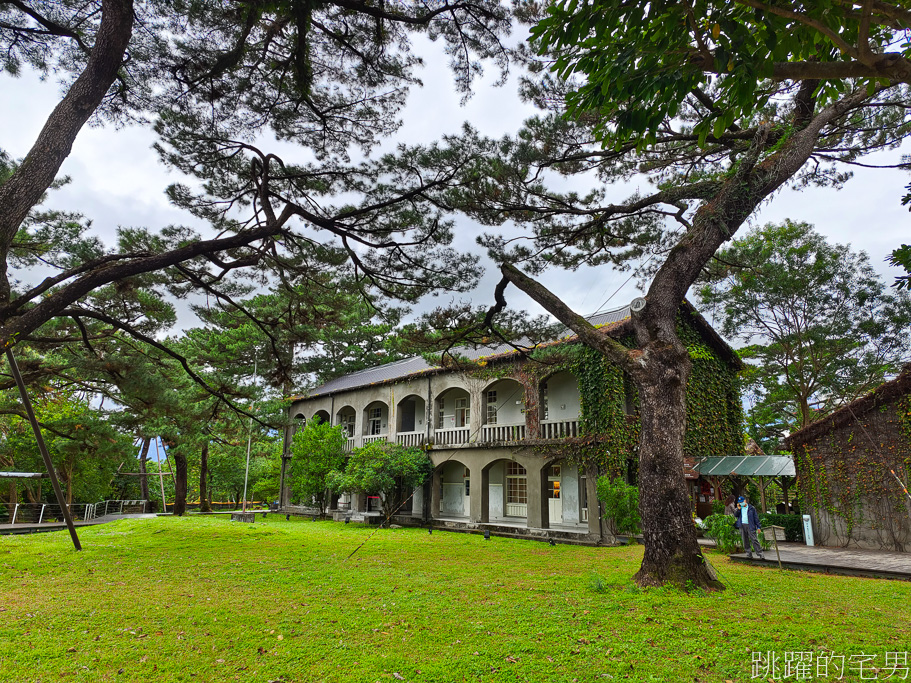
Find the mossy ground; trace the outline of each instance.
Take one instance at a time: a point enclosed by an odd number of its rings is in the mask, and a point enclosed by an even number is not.
[[[254,525],[233,523],[223,516],[127,520],[80,530],[84,551],[75,553],[65,532],[0,538],[0,681],[259,681],[357,683],[390,680],[419,682],[486,681],[749,681],[752,652],[831,651],[842,655],[875,654],[880,681],[891,670],[882,668],[886,653],[911,651],[911,583],[789,572],[735,565],[722,555],[708,554],[729,590],[711,593],[635,588],[631,580],[641,561],[641,548],[552,547],[535,542],[408,529],[381,530],[349,560],[345,558],[373,531],[355,525],[258,516]],[[849,670],[842,680],[860,680],[859,672]]]

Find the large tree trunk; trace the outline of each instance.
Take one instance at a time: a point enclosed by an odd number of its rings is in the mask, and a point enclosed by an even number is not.
[[[199,496],[200,500],[200,512],[211,512],[211,508],[209,500],[207,497],[208,460],[209,444],[207,440],[202,446],[200,456],[200,479],[199,484],[200,492]]]
[[[691,514],[692,507],[683,475],[684,467],[683,443],[686,426],[686,382],[691,366],[686,348],[679,341],[676,345],[650,346],[643,355],[645,367],[635,378],[640,397],[642,427],[639,456],[639,492],[641,504],[640,510],[645,549],[642,565],[634,580],[641,586],[672,584],[685,587],[691,585],[713,588],[723,588],[704,560],[699,547]]]
[[[150,447],[151,437],[144,437],[139,460],[141,497],[143,500],[150,501],[148,484],[147,469],[148,454]]]

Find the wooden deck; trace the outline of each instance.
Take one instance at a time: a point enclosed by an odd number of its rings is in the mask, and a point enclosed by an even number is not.
[[[22,534],[37,533],[66,530],[66,522],[44,522],[40,524],[34,523],[0,524],[0,535]],[[95,525],[115,521],[119,519],[140,518],[155,518],[156,514],[125,514],[121,515],[110,515],[86,521],[73,521],[76,528]]]
[[[787,569],[876,578],[883,578],[899,580],[911,580],[911,553],[903,553],[834,547],[808,546],[795,543],[779,543],[779,547],[782,567]],[[765,552],[765,560],[760,560],[755,557],[748,559],[745,553],[733,554],[729,557],[736,562],[771,567],[779,567],[774,546]]]

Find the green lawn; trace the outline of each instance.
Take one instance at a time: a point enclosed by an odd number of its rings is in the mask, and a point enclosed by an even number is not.
[[[832,651],[838,655],[878,655],[864,675],[899,681],[902,673],[882,668],[886,653],[911,651],[911,583],[818,575],[739,566],[716,554],[709,555],[730,590],[711,594],[687,594],[670,590],[638,590],[629,582],[641,559],[641,548],[552,547],[541,543],[411,529],[380,530],[351,560],[345,558],[373,531],[353,525],[258,516],[255,525],[232,523],[223,516],[127,520],[80,530],[84,551],[75,553],[65,532],[0,538],[0,681],[281,681],[285,682],[460,681],[751,681],[751,652]],[[861,680],[856,667],[843,680]]]

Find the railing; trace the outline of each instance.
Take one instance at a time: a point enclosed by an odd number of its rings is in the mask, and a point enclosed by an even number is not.
[[[507,442],[524,440],[526,436],[526,426],[523,422],[522,424],[500,425],[484,425],[482,428],[482,441],[487,443],[494,442]]]
[[[418,447],[422,446],[426,438],[425,432],[404,432],[396,434],[396,442],[406,447]]]
[[[352,452],[356,447],[356,437],[348,437],[346,441],[344,448],[346,452]]]
[[[383,435],[363,436],[363,444],[365,445],[372,442],[383,441],[387,441],[387,435]]]
[[[571,420],[549,421],[540,423],[539,432],[539,438],[544,439],[554,439],[579,437],[579,419],[573,419]]]
[[[457,445],[467,444],[469,440],[470,431],[469,427],[458,427],[460,428],[440,429],[436,429],[434,433],[434,441],[436,446]]]
[[[37,524],[53,522],[63,522],[64,518],[60,506],[55,503],[51,504],[35,503],[18,503],[11,506],[0,506],[0,524]],[[136,514],[145,512],[147,500],[112,500],[95,503],[72,504],[68,506],[74,521],[87,521],[108,515]]]

